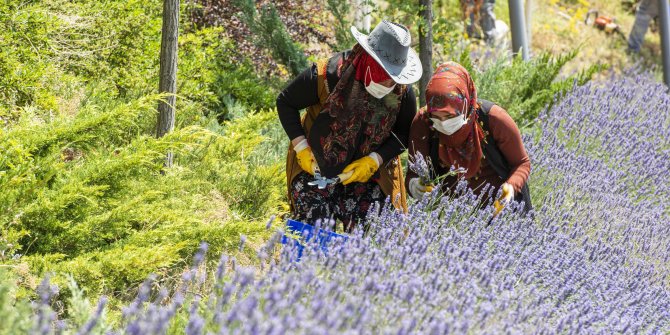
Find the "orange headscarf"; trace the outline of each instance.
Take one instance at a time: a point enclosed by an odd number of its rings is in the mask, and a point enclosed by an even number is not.
[[[446,62],[437,68],[426,89],[427,111],[429,115],[436,112],[443,112],[453,117],[465,114],[468,120],[466,125],[450,136],[439,132],[439,142],[441,146],[439,152],[440,160],[447,166],[453,165],[457,168],[463,168],[467,170],[465,174],[466,179],[473,177],[479,171],[482,154],[481,142],[484,137],[483,131],[477,124],[478,116],[476,111],[479,106],[477,102],[477,93],[472,78],[464,67],[454,62]]]

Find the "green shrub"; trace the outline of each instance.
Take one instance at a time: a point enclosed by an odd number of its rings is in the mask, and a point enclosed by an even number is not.
[[[9,284],[0,283],[0,332],[13,333],[26,329],[18,315],[6,310],[23,298],[35,299],[36,282],[49,272],[62,290],[60,300],[65,304],[64,313],[81,314],[84,305],[67,300],[79,294],[69,287],[69,273],[89,295],[108,294],[114,303],[132,298],[138,284],[151,273],[158,274],[160,283],[171,283],[186,266],[201,241],[207,241],[214,251],[235,254],[241,262],[250,262],[254,244],[268,236],[264,225],[269,216],[286,210],[283,168],[287,140],[273,110],[279,80],[262,77],[244,58],[228,58],[235,45],[221,37],[221,28],[209,28],[180,34],[176,131],[158,140],[154,136],[156,117],[158,59],[162,7],[160,1],[131,1],[123,2],[75,1],[34,1],[18,5],[6,2],[0,4],[0,268]],[[175,153],[175,167],[164,171],[162,162],[167,151]],[[240,234],[247,235],[251,247],[238,251]]]
[[[146,94],[156,92],[158,85],[158,73],[162,11],[162,1],[156,0],[147,1],[139,0],[113,2],[87,1],[54,4],[54,8],[72,21],[71,28],[67,29],[63,35],[67,38],[67,46],[78,52],[66,53],[62,61],[69,71],[91,81],[107,81],[113,90],[108,92],[114,96],[131,99],[140,97]]]
[[[284,179],[285,156],[288,143],[274,111],[267,111],[231,121],[218,131],[225,140],[209,148],[220,155],[214,160],[207,160],[202,162],[201,168],[218,172],[216,176],[212,176],[219,186],[219,191],[230,206],[240,214],[247,217],[257,217],[259,212],[264,213],[282,208],[285,196]],[[207,157],[217,157],[212,154]]]
[[[326,7],[332,16],[333,22],[333,33],[335,37],[336,44],[329,44],[330,50],[346,50],[352,48],[356,41],[350,31],[352,24],[348,18],[352,8],[350,1],[334,0],[327,0]]]
[[[478,91],[479,97],[495,102],[507,110],[520,126],[532,123],[542,109],[551,106],[554,101],[575,85],[582,85],[591,79],[594,74],[606,68],[603,64],[592,65],[578,73],[561,78],[559,75],[563,66],[577,56],[578,50],[556,56],[548,53],[544,53],[534,57],[527,61],[523,61],[520,56],[513,57],[511,62],[507,62],[505,57],[501,57],[489,67],[482,71],[472,70],[473,66],[469,61],[463,61],[473,75]]]
[[[278,82],[271,79],[262,78],[252,66],[250,61],[244,59],[237,61],[232,55],[236,54],[235,45],[222,34],[223,28],[219,27],[209,27],[181,35],[179,47],[180,56],[178,74],[178,90],[177,108],[180,112],[179,124],[186,125],[198,123],[202,115],[216,115],[220,121],[230,119],[228,107],[226,103],[229,98],[241,105],[245,112],[273,108],[275,104]]]
[[[254,69],[250,63],[244,62],[236,66],[232,66],[232,64],[225,64],[224,58],[219,58],[222,64],[218,67],[215,80],[211,88],[218,98],[229,96],[253,110],[274,108],[276,99],[281,85],[281,81],[273,78],[262,78],[260,74]],[[222,117],[227,118],[227,110],[220,100],[215,107],[218,111],[223,113]]]
[[[0,5],[0,120],[8,121],[14,118],[20,109],[33,106],[39,109],[42,117],[47,117],[57,111],[60,100],[67,98],[69,94],[68,90],[72,88],[74,78],[63,71],[62,66],[55,61],[58,55],[58,44],[53,42],[62,29],[63,20],[59,19],[55,13],[46,9],[40,3],[15,3],[4,1]]]
[[[267,3],[262,5],[260,10],[256,10],[255,2],[251,0],[234,0],[233,3],[242,13],[241,17],[244,22],[255,35],[255,40],[259,47],[271,50],[273,58],[287,67],[293,76],[300,74],[308,65],[307,58],[301,48],[293,42],[273,3]]]
[[[17,277],[12,272],[0,267],[0,321],[0,334],[23,334],[28,332],[32,326],[31,309],[29,304],[24,299],[17,299],[17,294],[18,288],[16,284]]]
[[[52,270],[59,274],[69,272],[90,292],[118,294],[125,287],[133,287],[151,273],[167,274],[183,266],[183,259],[190,257],[202,239],[217,247],[233,251],[242,231],[252,237],[264,235],[263,223],[270,214],[284,210],[283,163],[279,154],[263,159],[261,153],[256,151],[266,139],[279,140],[278,135],[267,139],[263,134],[279,124],[274,111],[248,115],[219,127],[220,134],[198,127],[181,128],[160,139],[145,135],[144,125],[154,122],[156,97],[148,97],[131,103],[111,107],[86,105],[74,119],[63,117],[48,123],[33,123],[31,115],[26,115],[1,134],[0,169],[0,188],[9,191],[0,193],[0,229],[5,260],[12,264],[11,255],[23,254],[19,262],[27,262],[37,277]],[[162,161],[166,151],[173,151],[177,157],[175,167],[162,174]],[[227,226],[231,221],[243,221],[247,224]],[[263,150],[277,146],[265,144]],[[65,280],[59,275],[56,282]]]

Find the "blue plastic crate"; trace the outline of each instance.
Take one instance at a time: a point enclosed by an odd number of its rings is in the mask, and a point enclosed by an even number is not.
[[[328,244],[335,239],[341,239],[345,242],[348,237],[343,235],[323,229],[316,230],[314,226],[294,220],[287,220],[286,232],[300,236],[299,240],[296,242],[297,254],[297,261],[301,258],[306,243],[311,242],[314,237],[316,236],[319,246],[324,253],[328,253]],[[285,234],[282,238],[281,243],[285,245],[291,242],[294,238],[290,237]]]

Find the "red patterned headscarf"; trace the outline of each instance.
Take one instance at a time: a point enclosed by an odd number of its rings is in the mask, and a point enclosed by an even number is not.
[[[446,62],[437,68],[426,89],[427,111],[427,117],[431,117],[431,113],[440,112],[446,113],[450,118],[464,114],[468,120],[467,124],[451,136],[439,132],[439,143],[441,144],[439,152],[440,160],[448,166],[453,165],[457,168],[463,168],[467,170],[465,174],[466,179],[473,177],[479,171],[482,154],[481,142],[484,137],[483,131],[477,124],[478,117],[476,111],[479,106],[477,102],[477,93],[472,78],[464,67],[454,62]]]
[[[354,59],[353,63],[356,69],[355,79],[364,83],[365,87],[369,85],[371,80],[377,83],[382,82],[391,78],[377,61],[373,58],[366,52],[362,50],[361,54]],[[369,72],[367,71],[369,66]],[[366,73],[370,73],[367,76]]]

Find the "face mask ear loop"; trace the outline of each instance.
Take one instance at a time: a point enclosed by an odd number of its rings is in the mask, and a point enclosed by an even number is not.
[[[468,117],[467,112],[469,109],[467,107],[469,103],[470,102],[466,99],[464,99],[463,111],[462,112],[464,120],[467,124]]]
[[[371,81],[370,79],[370,84],[366,84],[365,81],[367,80],[367,76],[370,71],[370,66],[367,66],[365,75],[364,80],[364,84],[366,87],[370,85],[373,81],[371,75],[370,73]]]

